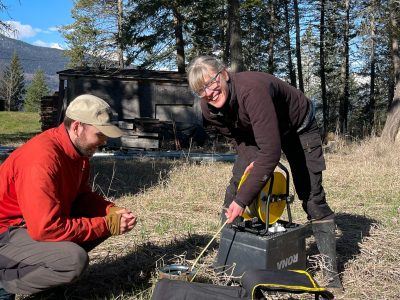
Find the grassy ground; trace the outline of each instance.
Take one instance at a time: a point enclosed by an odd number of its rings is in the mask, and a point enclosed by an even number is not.
[[[14,146],[19,145],[28,139],[35,135],[41,131],[41,126],[39,113],[17,112],[10,112],[0,111],[0,146]]]
[[[127,206],[137,213],[139,221],[135,229],[129,234],[110,238],[90,252],[91,264],[85,275],[73,284],[28,297],[19,296],[18,299],[150,299],[153,285],[157,278],[157,271],[160,266],[175,262],[192,264],[219,227],[219,214],[225,188],[229,180],[232,165],[228,163],[189,163],[182,161],[124,160],[115,161],[103,159],[92,159],[94,189],[114,199],[118,206]],[[375,138],[341,147],[337,152],[326,155],[327,169],[324,173],[324,184],[330,205],[337,212],[337,248],[345,293],[336,299],[398,299],[400,295],[400,201],[400,172],[399,145],[387,144]],[[211,266],[218,249],[218,241],[212,243],[197,265],[199,269],[196,281],[225,285],[231,283],[230,278],[214,271]],[[313,239],[309,238],[307,242],[309,270],[322,285],[324,280],[319,271],[320,261]],[[292,207],[295,222],[302,223],[306,220],[298,200]],[[269,299],[315,299],[309,295],[270,295]]]

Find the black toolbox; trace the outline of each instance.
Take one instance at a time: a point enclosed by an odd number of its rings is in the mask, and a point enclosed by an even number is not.
[[[261,269],[279,270],[286,269],[306,269],[306,244],[305,240],[309,233],[309,229],[307,225],[302,225],[281,221],[276,222],[286,230],[283,232],[278,232],[261,235],[256,233],[238,229],[231,226],[227,226],[222,230],[218,254],[214,265],[217,271],[226,271],[228,275],[240,276],[246,271]]]

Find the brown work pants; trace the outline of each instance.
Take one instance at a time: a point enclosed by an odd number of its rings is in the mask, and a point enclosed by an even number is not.
[[[60,285],[70,283],[79,277],[87,267],[89,260],[87,252],[97,244],[104,240],[99,241],[86,247],[69,241],[55,242],[40,242],[32,239],[25,228],[15,227],[10,227],[7,231],[0,235],[0,284],[6,291],[16,294],[32,294]]]

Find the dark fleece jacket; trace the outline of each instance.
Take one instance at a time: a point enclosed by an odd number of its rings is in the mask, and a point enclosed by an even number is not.
[[[226,104],[221,109],[217,109],[208,104],[206,100],[201,99],[201,107],[205,120],[218,129],[222,134],[235,140],[238,154],[247,156],[250,161],[254,161],[254,168],[237,193],[235,201],[243,207],[250,204],[254,200],[277,165],[281,155],[281,140],[291,131],[296,131],[301,125],[307,113],[309,100],[305,97],[303,93],[287,83],[267,73],[255,72],[243,72],[230,75],[229,86],[230,92]],[[259,151],[254,151],[255,147]]]

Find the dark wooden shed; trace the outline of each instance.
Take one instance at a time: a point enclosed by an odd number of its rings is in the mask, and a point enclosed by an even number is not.
[[[125,133],[119,141],[111,140],[109,145],[120,146],[150,148],[158,148],[161,141],[167,139],[172,132],[175,141],[183,136],[190,136],[200,139],[204,138],[204,134],[198,134],[202,127],[202,116],[199,103],[191,93],[188,87],[186,75],[177,72],[130,69],[121,70],[117,69],[100,70],[96,69],[89,69],[81,70],[69,69],[58,72],[59,78],[59,89],[57,103],[57,112],[58,124],[62,121],[66,107],[75,97],[85,93],[96,95],[109,103],[114,113],[115,121]]]

